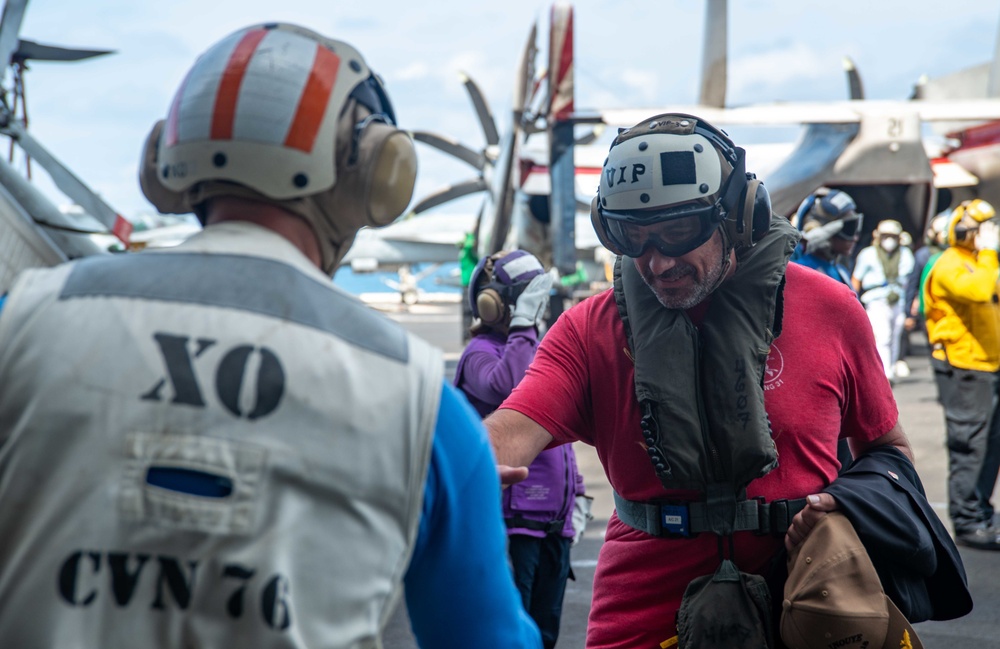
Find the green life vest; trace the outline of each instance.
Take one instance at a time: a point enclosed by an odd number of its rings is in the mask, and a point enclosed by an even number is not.
[[[771,344],[780,332],[782,317],[782,292],[787,264],[800,235],[784,217],[774,216],[768,233],[739,259],[735,272],[714,291],[703,322],[697,329],[683,310],[663,308],[632,262],[615,261],[614,294],[635,363],[635,390],[642,413],[642,434],[660,483],[668,490],[696,490],[705,495],[711,530],[721,535],[733,532],[738,500],[744,497],[746,484],[777,467],[777,453],[764,405],[763,376]]]

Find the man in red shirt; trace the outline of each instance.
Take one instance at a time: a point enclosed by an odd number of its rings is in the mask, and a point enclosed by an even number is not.
[[[590,649],[667,647],[678,633],[678,612],[688,583],[716,571],[722,559],[731,559],[744,573],[765,574],[782,561],[780,549],[795,547],[824,514],[838,507],[832,496],[820,492],[838,475],[837,442],[846,437],[856,457],[879,445],[893,445],[913,460],[865,313],[850,289],[817,272],[787,262],[798,237],[785,218],[772,216],[766,190],[744,167],[744,153],[724,134],[695,116],[659,115],[619,134],[612,145],[591,215],[602,242],[619,255],[613,288],[566,311],[545,336],[523,382],[487,421],[505,483],[518,480],[538,451],[578,440],[595,446],[617,500],[596,569],[587,645]]]

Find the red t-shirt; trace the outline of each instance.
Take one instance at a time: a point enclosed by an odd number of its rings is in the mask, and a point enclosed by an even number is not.
[[[782,333],[772,346],[765,374],[765,402],[778,452],[779,468],[749,484],[748,495],[768,500],[802,498],[827,486],[838,474],[837,438],[854,437],[869,441],[886,433],[897,423],[898,411],[874,344],[871,327],[865,311],[849,288],[811,269],[792,264],[787,268]],[[524,379],[501,407],[520,411],[545,428],[559,444],[580,440],[595,447],[612,487],[627,499],[640,501],[666,498],[643,446],[634,385],[634,370],[626,351],[628,345],[611,289],[566,311],[545,336]],[[612,514],[596,571],[587,642],[588,648],[653,648],[676,634],[676,614],[685,588],[693,578],[713,573],[720,563],[715,536],[707,533],[688,539],[656,538],[626,526]],[[783,542],[782,538],[743,532],[735,534],[736,564],[746,572],[764,573]]]

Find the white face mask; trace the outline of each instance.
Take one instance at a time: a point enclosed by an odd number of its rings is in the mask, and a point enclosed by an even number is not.
[[[891,252],[895,251],[898,246],[898,240],[894,238],[883,238],[880,242],[881,247],[887,252],[891,253]]]

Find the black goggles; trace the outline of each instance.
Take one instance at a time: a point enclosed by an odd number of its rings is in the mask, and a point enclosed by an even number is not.
[[[744,150],[737,148],[738,156],[732,172],[726,180],[720,192],[720,198],[712,204],[674,207],[662,212],[650,211],[625,213],[599,209],[599,213],[604,222],[606,234],[625,256],[640,258],[651,246],[666,257],[679,257],[703,245],[737,204],[747,182]]]
[[[838,238],[849,240],[853,240],[857,238],[863,226],[864,217],[863,213],[857,212],[840,218],[843,224],[843,228],[834,236]]]

